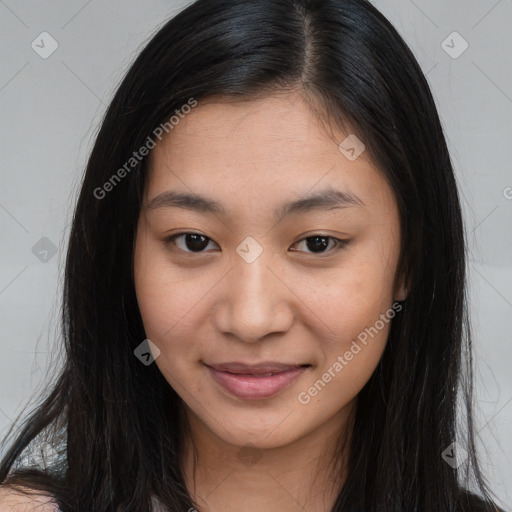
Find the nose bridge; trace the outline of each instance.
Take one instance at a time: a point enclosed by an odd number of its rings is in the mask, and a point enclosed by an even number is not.
[[[275,258],[254,239],[248,236],[237,248],[232,258],[232,270],[228,274],[222,308],[217,309],[217,327],[225,333],[231,333],[241,340],[246,341],[257,341],[271,332],[287,331],[293,316],[287,302],[287,288],[278,277]]]

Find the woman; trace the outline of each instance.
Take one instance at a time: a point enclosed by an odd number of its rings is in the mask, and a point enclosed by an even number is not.
[[[465,247],[459,199],[447,147],[430,89],[412,53],[387,20],[366,0],[199,0],[168,22],[139,55],[112,99],[90,157],[75,213],[66,263],[63,318],[66,361],[56,385],[14,439],[0,466],[4,503],[26,503],[22,493],[36,492],[39,506],[66,511],[232,510],[257,511],[497,511],[481,474],[475,450],[471,410],[471,379],[462,381],[463,372],[471,372],[470,337],[465,304]],[[24,449],[41,450],[46,447],[39,466],[18,463]],[[462,396],[466,414],[456,418],[457,395]],[[464,490],[473,481],[481,498]]]

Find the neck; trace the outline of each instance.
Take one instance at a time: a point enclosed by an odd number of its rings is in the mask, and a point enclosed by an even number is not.
[[[274,448],[260,448],[249,443],[243,447],[229,443],[217,436],[185,405],[187,425],[181,458],[182,471],[189,493],[201,512],[213,512],[219,510],[226,512],[254,512],[264,510],[268,512],[295,512],[300,509],[312,512],[327,512],[331,511],[345,481],[351,433],[350,420],[356,401],[349,404],[313,432],[282,446]],[[339,446],[342,439],[346,442]]]

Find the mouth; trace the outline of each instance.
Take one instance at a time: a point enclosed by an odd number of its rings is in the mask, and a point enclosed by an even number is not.
[[[242,399],[265,399],[275,395],[288,387],[304,372],[312,365],[308,364],[292,364],[272,362],[267,362],[256,364],[248,364],[236,362],[220,363],[205,364],[214,380],[218,384],[226,391],[230,394]]]

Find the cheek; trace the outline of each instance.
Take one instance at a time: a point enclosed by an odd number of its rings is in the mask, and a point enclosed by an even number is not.
[[[303,404],[312,404],[318,414],[328,414],[334,410],[339,410],[355,398],[370,378],[378,364],[385,348],[392,319],[395,314],[393,308],[382,308],[379,300],[358,303],[347,309],[341,314],[339,308],[337,317],[333,315],[332,320],[333,329],[337,334],[336,338],[324,338],[322,345],[322,358],[318,367],[312,375],[310,381],[306,383],[307,388],[303,388],[302,394],[298,396],[299,402]]]
[[[151,339],[151,335],[162,344],[173,338],[173,334],[180,329],[186,328],[187,322],[194,312],[200,310],[194,307],[200,303],[207,287],[207,282],[202,286],[191,286],[191,276],[184,269],[171,265],[168,256],[158,240],[153,240],[141,233],[137,240],[134,255],[134,278],[137,299],[147,336]]]
[[[184,318],[195,298],[189,288],[183,285],[183,278],[179,274],[171,275],[169,265],[165,263],[162,253],[156,242],[152,242],[143,232],[138,235],[134,255],[134,278],[137,300],[146,335],[162,352],[157,359],[158,366],[164,360],[166,360],[169,353],[175,353],[177,347],[173,347],[173,340],[178,339],[177,331],[185,325]]]
[[[391,307],[393,299],[392,293],[393,273],[383,258],[373,257],[363,257],[360,253],[352,255],[337,268],[325,275],[312,286],[310,280],[295,276],[294,283],[304,283],[300,296],[317,315],[326,327],[326,339],[330,339],[336,347],[340,343],[348,343],[366,328],[372,326],[379,318],[381,314]]]
[[[199,359],[199,354],[195,354],[196,347],[181,341],[193,339],[192,334],[197,328],[197,323],[190,320],[190,311],[198,301],[197,294],[185,288],[182,293],[176,293],[180,285],[163,272],[157,264],[153,264],[135,276],[138,303],[146,335],[160,350],[160,355],[156,358],[155,363],[166,380],[180,395],[195,392],[196,383],[190,377],[190,373],[187,369],[190,359]]]
[[[316,310],[321,314],[323,322],[328,328],[321,344],[322,359],[311,383],[314,388],[310,391],[322,395],[323,386],[329,388],[321,402],[329,397],[338,404],[345,403],[356,395],[366,383],[377,366],[385,347],[392,319],[395,315],[392,292],[393,272],[396,255],[389,250],[383,253],[382,245],[372,247],[369,245],[353,252],[346,259],[312,295]]]
[[[200,384],[195,377],[193,370],[203,355],[201,351],[202,340],[206,339],[212,333],[202,333],[201,326],[207,325],[207,316],[211,314],[206,302],[208,293],[220,279],[215,275],[203,275],[199,281],[192,271],[171,265],[165,252],[157,241],[141,238],[136,245],[134,257],[134,276],[137,300],[146,335],[160,350],[160,355],[156,358],[155,363],[169,384],[183,397],[199,391]]]

